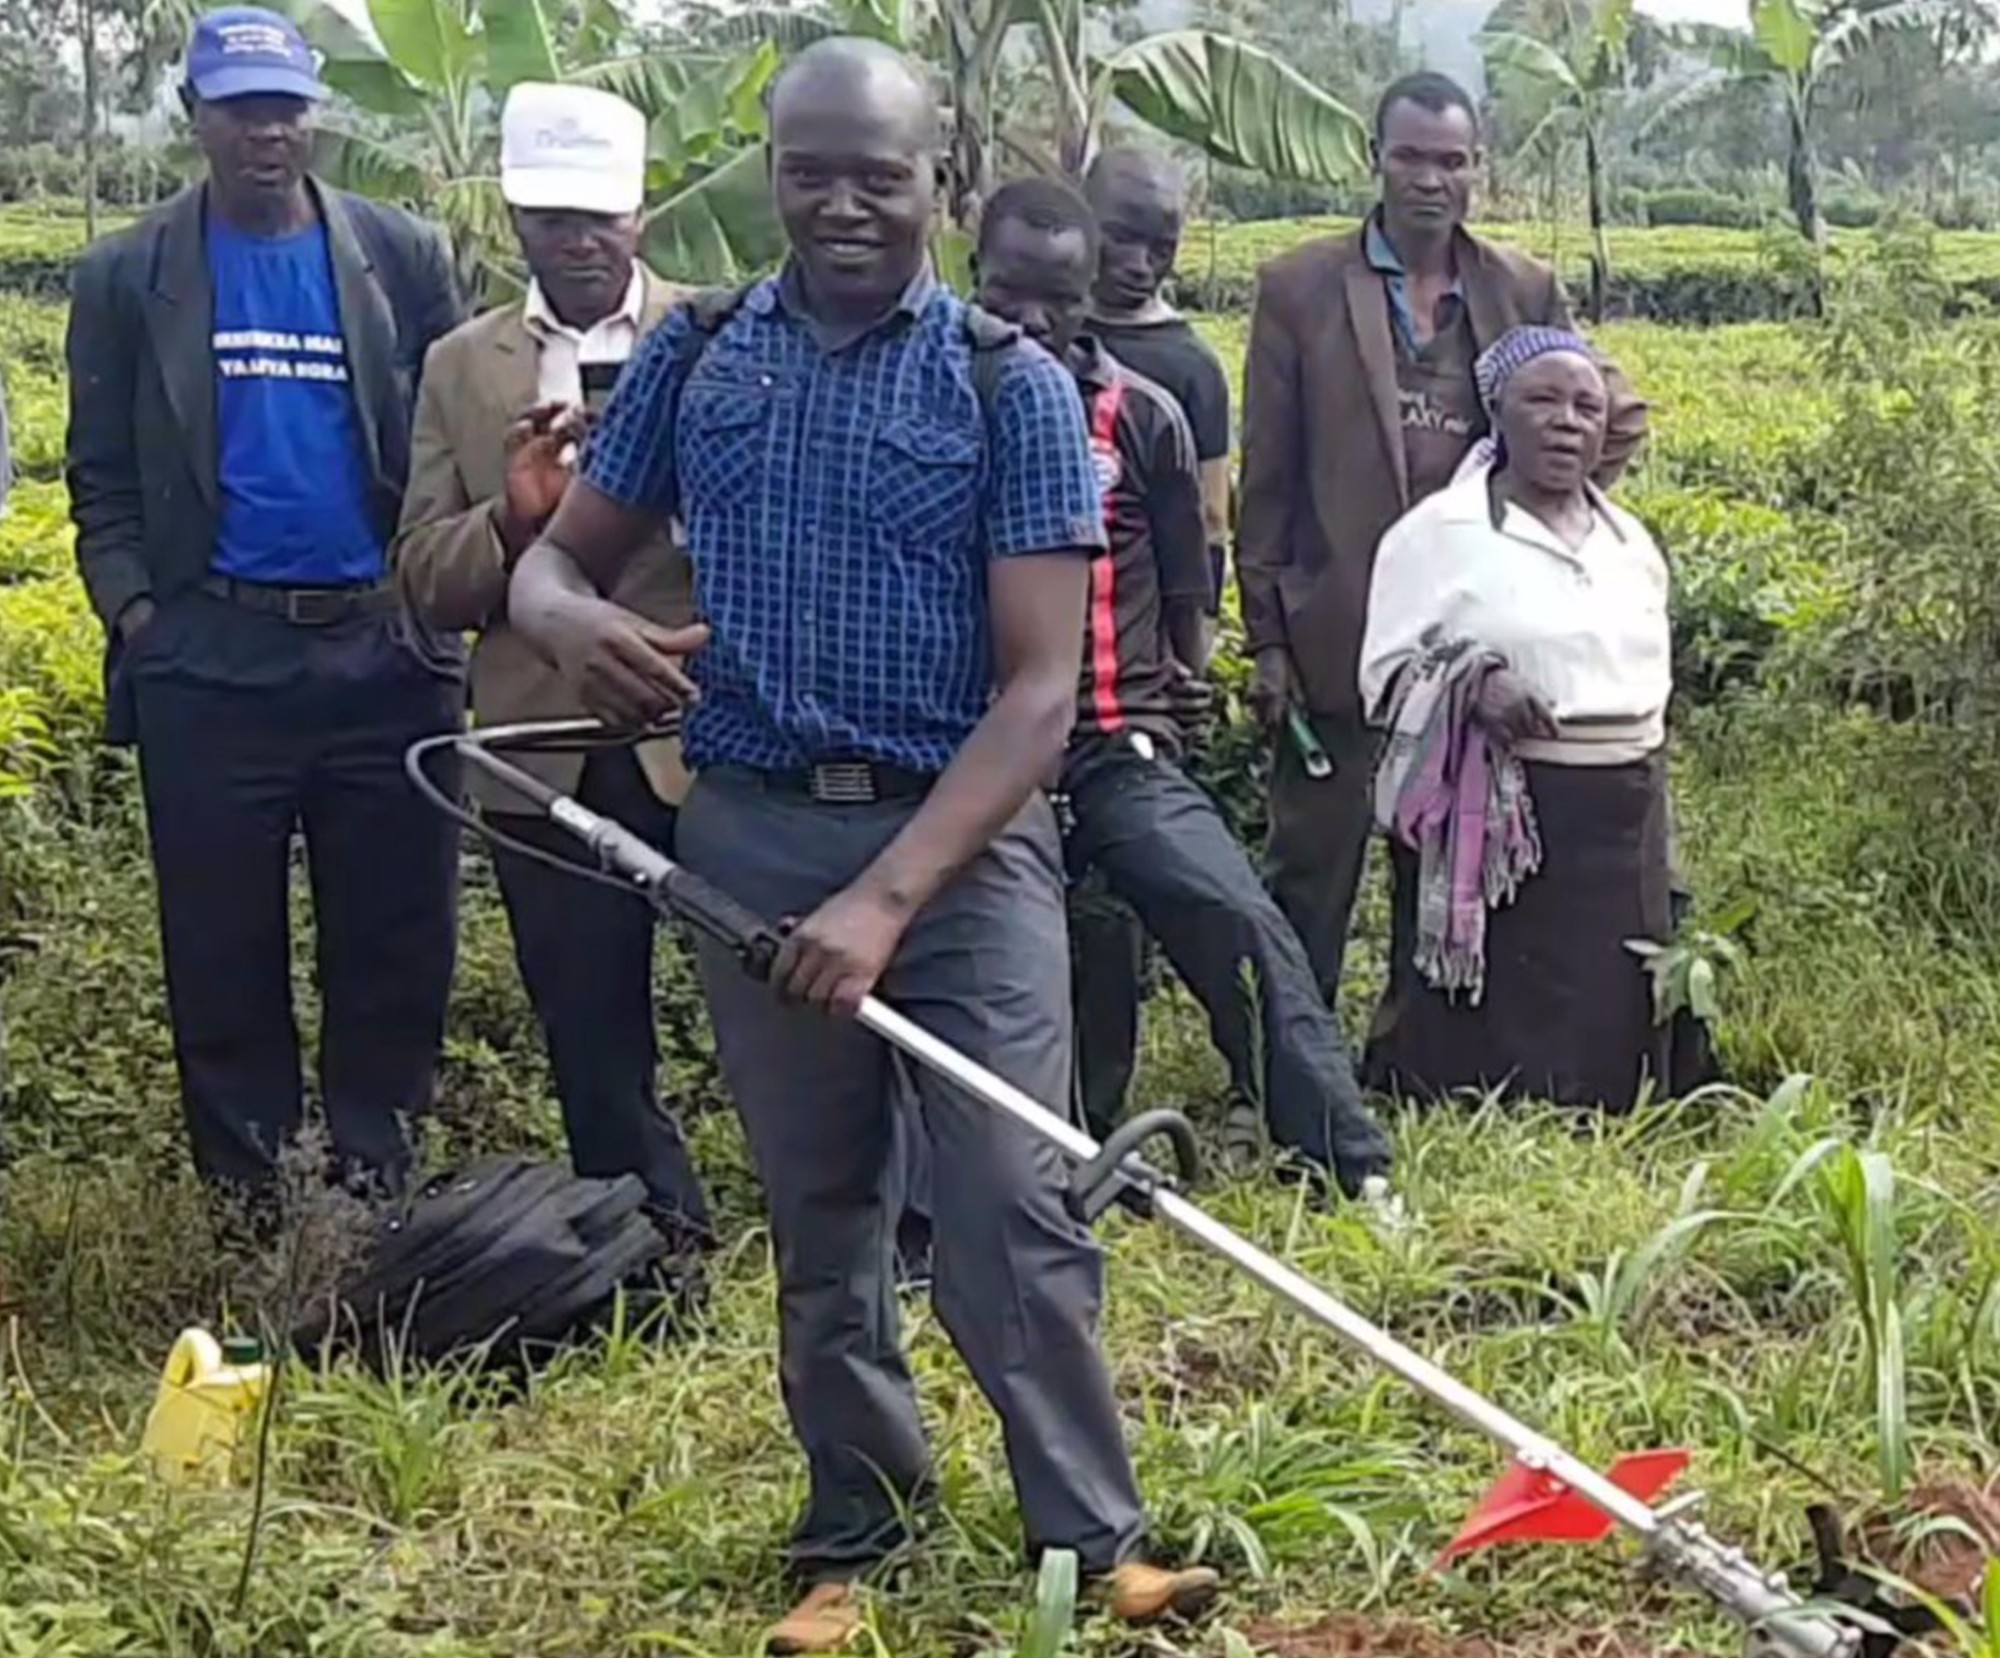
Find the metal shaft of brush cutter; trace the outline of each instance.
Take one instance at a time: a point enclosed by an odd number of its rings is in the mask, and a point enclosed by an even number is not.
[[[1658,1510],[1607,1480],[1598,1470],[1564,1450],[1182,1196],[1163,1172],[1130,1156],[1118,1168],[1158,1218],[1205,1247],[1470,1426],[1509,1449],[1520,1465],[1557,1478],[1642,1540],[1647,1565],[1660,1577],[1701,1593],[1749,1628],[1749,1652],[1761,1658],[1847,1658],[1860,1650],[1860,1630],[1793,1593],[1782,1575],[1766,1573],[1683,1514]],[[553,820],[590,848],[602,867],[629,880],[657,904],[737,954],[752,972],[766,972],[779,940],[769,924],[675,863],[638,836],[486,751],[486,744],[520,736],[596,731],[590,721],[503,728],[452,740],[467,761],[543,808]],[[891,1045],[1084,1164],[1098,1157],[1099,1143],[1068,1121],[873,996],[863,1002],[857,1021]]]

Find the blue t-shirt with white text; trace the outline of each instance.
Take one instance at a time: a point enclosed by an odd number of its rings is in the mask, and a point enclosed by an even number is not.
[[[329,586],[377,581],[384,571],[384,544],[371,509],[369,471],[353,397],[325,225],[278,237],[253,237],[211,218],[206,237],[213,296],[213,352],[216,364],[221,519],[212,569],[240,580],[277,585]]]

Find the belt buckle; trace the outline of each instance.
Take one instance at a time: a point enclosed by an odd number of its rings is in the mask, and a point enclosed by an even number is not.
[[[348,595],[342,592],[305,589],[293,589],[286,592],[284,616],[289,624],[308,627],[327,625],[337,620],[346,612]]]
[[[834,805],[873,804],[878,798],[873,769],[867,761],[834,761],[817,763],[811,768],[809,789],[811,798],[819,803]]]

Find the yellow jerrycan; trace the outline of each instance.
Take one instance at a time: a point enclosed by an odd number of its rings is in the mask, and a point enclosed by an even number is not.
[[[209,1332],[194,1327],[183,1332],[173,1346],[142,1439],[142,1448],[163,1478],[176,1483],[218,1484],[228,1481],[236,1451],[249,1434],[268,1386],[269,1371],[257,1340],[237,1337],[220,1343]]]

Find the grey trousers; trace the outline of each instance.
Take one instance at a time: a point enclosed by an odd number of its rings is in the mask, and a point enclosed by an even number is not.
[[[898,1329],[892,1249],[906,1182],[893,1127],[896,1094],[890,1050],[859,1026],[782,1002],[717,948],[702,947],[699,964],[719,1051],[765,1190],[779,1273],[782,1393],[809,1464],[810,1495],[791,1547],[802,1580],[849,1577],[898,1547],[929,1484],[930,1461]],[[1107,1368],[1097,1344],[1103,1264],[1093,1236],[1064,1209],[1060,1154],[940,1078],[917,1075],[934,1229],[934,1299],[940,1321],[1001,1418],[1029,1550],[1072,1548],[1085,1571],[1107,1571],[1138,1546],[1144,1522]],[[1051,809],[1039,798],[911,924],[879,992],[924,1026],[1035,1097],[1062,1109],[1071,1085],[1069,992],[1058,840]],[[802,916],[855,878],[915,813],[913,802],[827,807],[775,790],[738,768],[709,768],[681,811],[677,850],[687,866],[768,917]]]
[[[1308,775],[1287,730],[1277,733],[1270,783],[1270,825],[1267,853],[1271,889],[1302,944],[1328,1006],[1336,1005],[1352,913],[1365,865],[1372,826],[1372,782],[1379,744],[1378,736],[1358,720],[1314,714],[1308,720],[1334,767],[1333,776],[1317,780]]]

